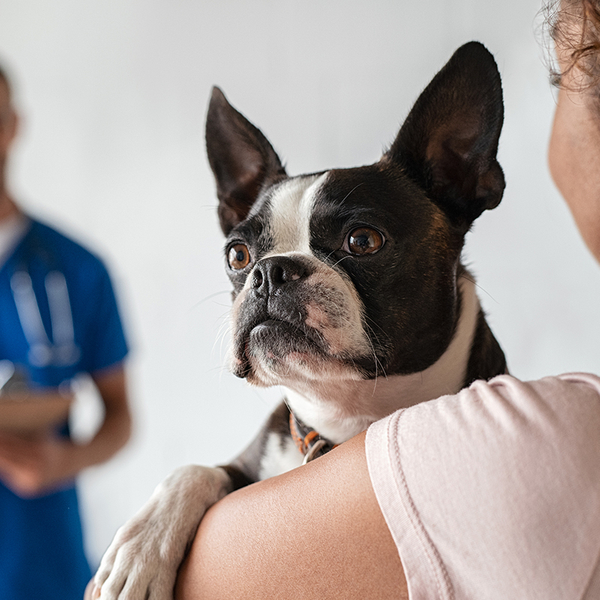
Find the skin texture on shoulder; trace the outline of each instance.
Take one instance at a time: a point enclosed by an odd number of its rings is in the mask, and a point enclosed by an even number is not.
[[[211,508],[203,519],[188,557],[181,569],[175,596],[177,600],[252,599],[305,597],[333,600],[374,599],[408,600],[407,586],[397,549],[381,512],[368,475],[364,443],[364,432],[324,456],[304,466],[277,477],[262,481],[232,493]]]

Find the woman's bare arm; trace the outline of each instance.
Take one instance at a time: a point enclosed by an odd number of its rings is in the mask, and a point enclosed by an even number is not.
[[[202,522],[189,555],[180,572],[176,595],[177,600],[296,598],[342,599],[408,599],[407,586],[397,549],[380,510],[368,475],[364,444],[365,434],[361,434],[323,457],[303,467],[232,493],[210,509]]]

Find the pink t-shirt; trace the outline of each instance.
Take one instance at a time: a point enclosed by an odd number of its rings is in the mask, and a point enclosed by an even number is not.
[[[478,381],[454,396],[447,396],[399,411],[372,425],[367,433],[366,450],[370,476],[378,501],[398,548],[407,579],[411,600],[490,599],[595,600],[600,599],[600,378],[589,374],[569,374],[525,383],[505,374],[488,382]]]

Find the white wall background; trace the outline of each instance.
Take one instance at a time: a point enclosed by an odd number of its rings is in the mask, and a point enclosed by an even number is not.
[[[130,361],[132,399],[136,418],[136,434],[130,446],[110,463],[86,472],[81,481],[90,556],[96,562],[118,526],[143,503],[157,483],[174,467],[192,461],[209,464],[227,461],[247,442],[273,405],[277,392],[254,390],[225,371],[225,357],[229,288],[223,271],[213,183],[204,153],[203,122],[211,85],[220,84],[233,104],[265,131],[293,174],[337,166],[353,166],[374,161],[394,137],[413,100],[458,46],[472,39],[482,40],[495,55],[504,81],[506,116],[499,154],[508,184],[502,206],[480,218],[470,235],[465,255],[479,279],[482,300],[514,374],[525,379],[572,370],[600,371],[598,299],[600,295],[600,270],[586,251],[547,171],[546,150],[554,104],[535,30],[541,0],[219,0],[0,0],[0,57],[14,74],[24,126],[10,170],[13,192],[28,210],[58,225],[106,257],[118,289],[133,348]]]

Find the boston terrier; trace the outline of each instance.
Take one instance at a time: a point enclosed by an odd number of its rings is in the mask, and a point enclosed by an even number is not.
[[[93,582],[105,600],[171,599],[177,570],[206,510],[226,494],[244,485],[284,472],[318,456],[366,429],[370,424],[400,408],[456,392],[478,378],[487,379],[506,372],[505,355],[488,327],[477,297],[473,278],[460,261],[466,231],[483,211],[498,206],[506,183],[496,157],[503,120],[502,84],[493,56],[479,43],[471,42],[459,48],[419,97],[390,148],[375,164],[290,177],[264,134],[229,104],[221,90],[214,88],[207,115],[206,134],[208,158],[216,180],[220,225],[226,237],[225,266],[233,287],[233,330],[232,367],[234,374],[257,386],[284,385],[285,397],[251,445],[229,465],[216,468],[183,466],[162,482],[142,510],[118,531]]]

